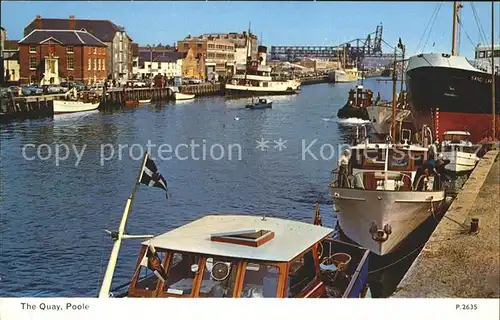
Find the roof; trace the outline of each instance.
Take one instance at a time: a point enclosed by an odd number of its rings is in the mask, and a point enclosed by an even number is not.
[[[68,30],[40,30],[36,29],[19,41],[19,44],[39,44],[51,39],[64,45],[76,45],[99,46],[107,46],[107,45],[91,34],[86,31]]]
[[[74,22],[74,29],[79,30],[84,29],[95,36],[102,41],[107,42],[111,42],[117,32],[125,31],[123,27],[119,26],[108,20],[97,20],[75,19],[62,19],[40,18],[35,18],[24,30],[25,35],[36,29],[65,30],[72,29],[72,25]]]
[[[144,245],[150,244],[157,248],[169,250],[245,259],[281,262],[288,262],[307,249],[333,232],[333,229],[307,223],[276,218],[266,217],[264,221],[262,216],[236,215],[208,215],[164,234],[143,242]],[[214,242],[210,240],[212,234],[249,230],[268,230],[274,232],[274,239],[258,247],[254,247],[229,243]]]
[[[180,59],[182,59],[186,56],[187,52],[154,52],[154,50],[152,54],[153,58],[153,62],[175,62]],[[151,53],[149,52],[139,52],[139,64],[144,66],[144,62],[152,60],[151,59]]]
[[[444,132],[444,135],[449,135],[447,134],[456,135],[463,135],[470,136],[470,133],[465,131],[448,131]]]
[[[17,51],[10,56],[11,57],[4,58],[4,60],[13,61],[19,61],[19,52]]]
[[[19,48],[19,43],[18,45],[19,40],[5,40],[4,43],[4,48],[2,48],[6,51],[11,50],[18,50]]]

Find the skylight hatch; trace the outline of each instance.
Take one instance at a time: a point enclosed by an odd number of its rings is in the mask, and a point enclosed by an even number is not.
[[[229,243],[254,247],[258,247],[266,243],[274,238],[274,232],[267,230],[245,230],[241,231],[211,234],[211,241],[218,242]]]

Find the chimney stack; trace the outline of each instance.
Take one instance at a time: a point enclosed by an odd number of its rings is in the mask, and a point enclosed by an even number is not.
[[[36,29],[42,29],[42,20],[40,15],[36,15],[35,28]]]
[[[68,28],[70,30],[75,30],[76,28],[76,24],[75,17],[74,15],[70,15],[69,17]]]

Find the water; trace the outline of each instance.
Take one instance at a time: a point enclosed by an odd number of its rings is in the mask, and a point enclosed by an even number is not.
[[[315,160],[308,154],[302,161],[302,138],[306,146],[318,139],[310,150],[319,158],[321,144],[337,145],[350,142],[354,128],[351,124],[339,124],[335,116],[338,109],[342,107],[353,84],[320,84],[305,86],[298,96],[270,97],[274,102],[272,110],[245,110],[244,106],[249,100],[226,100],[222,97],[201,98],[191,102],[176,103],[104,113],[100,112],[58,116],[53,119],[32,120],[1,125],[0,264],[0,296],[68,296],[77,297],[97,295],[109,257],[112,241],[103,229],[117,230],[126,200],[132,189],[140,164],[141,149],[137,146],[132,148],[132,159],[127,148],[122,150],[122,160],[118,159],[118,145],[139,144],[145,148],[149,140],[155,145],[168,144],[174,148],[180,143],[206,143],[208,160],[156,160],[157,167],[169,183],[170,200],[166,200],[162,189],[139,186],[127,226],[128,234],[160,234],[209,213],[221,212],[260,214],[312,222],[315,202],[319,201],[324,225],[334,226],[334,217],[327,185],[338,156],[328,160]],[[57,143],[76,147],[79,153],[86,144],[80,163],[76,166],[77,157],[72,149],[69,158],[56,165],[53,155],[46,160],[25,160],[21,148],[28,143],[51,145],[52,154]],[[139,240],[127,240],[123,242],[113,283],[115,287],[131,279],[139,249]],[[211,160],[209,150],[216,142],[227,149],[229,144],[240,144],[242,160],[237,160],[237,152],[233,152],[233,159]],[[382,99],[391,99],[391,84],[365,79],[365,86],[381,92]],[[100,165],[101,144],[112,144],[116,150],[114,158]],[[255,149],[260,138],[270,140],[267,151]],[[273,147],[279,138],[287,141],[282,152]],[[36,155],[36,149],[32,147],[27,152],[28,157]],[[41,157],[48,157],[47,147],[41,148]],[[325,146],[324,155],[329,158],[331,150]],[[189,156],[189,152],[183,148],[180,157]],[[158,155],[158,149],[152,148],[152,155]],[[201,151],[194,155],[202,158]]]

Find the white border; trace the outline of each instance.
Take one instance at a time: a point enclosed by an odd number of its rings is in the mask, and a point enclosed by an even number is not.
[[[48,320],[69,319],[73,320],[124,319],[140,320],[147,319],[250,319],[254,320],[271,319],[275,320],[288,319],[310,320],[314,318],[321,319],[356,319],[367,320],[375,318],[387,320],[394,319],[400,320],[419,319],[451,319],[455,320],[468,319],[499,319],[499,299],[493,299],[264,299],[145,299],[126,298],[120,299],[71,298],[0,298],[0,320],[21,320],[25,319]],[[88,306],[86,310],[66,310],[66,304]],[[60,311],[39,310],[42,304],[61,307]],[[36,306],[36,310],[22,309],[22,303]]]

